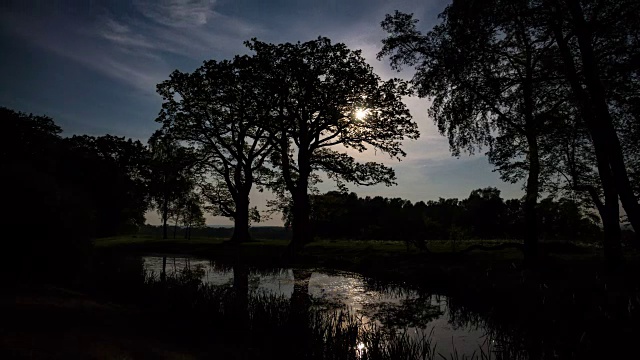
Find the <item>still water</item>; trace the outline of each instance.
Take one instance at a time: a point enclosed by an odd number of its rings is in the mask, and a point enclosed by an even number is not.
[[[314,303],[328,306],[345,307],[358,314],[363,323],[373,322],[377,325],[414,336],[430,336],[438,352],[446,354],[454,351],[461,356],[470,356],[486,350],[489,345],[496,345],[482,326],[473,323],[456,321],[448,305],[449,299],[445,296],[422,292],[399,285],[381,285],[358,274],[319,269],[311,270],[301,270],[307,275],[302,279],[296,277],[296,269],[279,269],[267,271],[251,270],[248,275],[248,285],[250,294],[267,293],[291,298],[295,288],[303,281],[309,297]],[[166,268],[168,273],[181,271],[186,268],[200,268],[204,271],[201,281],[214,286],[231,287],[234,283],[234,272],[232,268],[221,266],[208,260],[192,258],[167,257]],[[162,273],[163,257],[143,257],[145,271],[157,274]]]

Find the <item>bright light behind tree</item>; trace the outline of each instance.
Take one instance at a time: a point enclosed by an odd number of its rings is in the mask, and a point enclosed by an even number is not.
[[[359,120],[362,120],[368,115],[369,111],[368,109],[364,109],[360,108],[356,110],[355,114],[355,118]]]

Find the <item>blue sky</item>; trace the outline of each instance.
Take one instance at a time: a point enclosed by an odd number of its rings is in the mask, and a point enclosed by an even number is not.
[[[161,99],[155,92],[155,85],[167,78],[172,70],[193,71],[206,59],[223,59],[247,52],[242,42],[253,37],[272,43],[306,41],[321,35],[363,51],[363,55],[382,78],[411,76],[410,70],[397,74],[386,62],[374,59],[385,35],[379,25],[385,14],[398,10],[414,13],[424,31],[437,22],[437,16],[449,1],[438,0],[404,1],[360,0],[275,0],[271,1],[245,0],[70,0],[7,1],[0,2],[0,105],[22,111],[51,116],[65,130],[65,134],[116,135],[146,140],[158,126],[154,120],[160,109]],[[427,114],[428,100],[411,98],[407,102],[422,135],[419,140],[405,142],[407,157],[402,163],[372,152],[359,155],[362,159],[379,161],[393,166],[398,176],[398,186],[352,187],[359,195],[402,197],[415,201],[451,197],[466,198],[473,189],[490,186],[501,188],[504,198],[521,197],[521,185],[503,184],[483,155],[455,157],[450,156],[447,139],[440,136]],[[262,207],[268,195],[255,193],[251,201]],[[209,218],[208,223],[227,224],[227,219]],[[149,221],[157,224],[157,216],[149,214]],[[278,217],[264,224],[281,224]],[[320,187],[323,192],[333,187],[328,183]]]

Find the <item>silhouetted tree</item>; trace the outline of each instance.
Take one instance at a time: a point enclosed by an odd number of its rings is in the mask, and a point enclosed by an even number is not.
[[[355,239],[360,237],[359,226],[361,222],[356,218],[360,212],[358,198],[355,193],[344,193],[332,191],[325,194],[311,195],[310,198],[311,205],[310,220],[314,235],[333,238],[341,237],[346,238]]]
[[[205,224],[204,214],[202,210],[202,203],[200,194],[196,193],[195,188],[190,188],[187,193],[169,204],[169,217],[173,219],[174,223],[174,232],[173,237],[176,238],[178,227],[183,226],[185,230],[185,238],[190,238],[190,234],[191,226],[204,226]]]
[[[584,241],[593,240],[595,236],[601,235],[597,224],[598,220],[594,215],[586,213],[581,208],[578,203],[570,199],[562,198],[557,201],[550,197],[541,201],[539,206],[540,218],[539,217],[542,238],[554,240],[579,240]]]
[[[401,139],[418,137],[418,130],[401,98],[408,93],[406,84],[396,79],[382,82],[360,55],[360,51],[352,51],[343,44],[332,44],[326,37],[303,43],[268,44],[255,39],[246,45],[255,52],[254,56],[261,64],[260,71],[277,98],[268,127],[275,151],[271,161],[279,168],[281,176],[280,192],[288,191],[291,195],[293,220],[293,237],[291,248],[294,252],[311,239],[310,228],[310,204],[308,190],[313,183],[315,171],[323,171],[340,185],[345,181],[363,185],[383,184],[392,185],[395,178],[393,170],[379,163],[359,163],[349,154],[337,150],[342,146],[362,152],[371,147],[398,159],[405,155],[401,148]]]
[[[420,201],[414,204],[407,200],[398,198],[385,198],[380,196],[359,198],[355,193],[344,193],[336,191],[311,195],[311,226],[315,235],[324,238],[335,239],[386,240],[403,241],[425,251],[429,240],[504,239],[523,239],[525,230],[524,223],[523,200],[515,199],[503,200],[498,189],[489,187],[472,191],[467,199],[462,200],[442,198],[425,202]],[[591,241],[601,235],[597,218],[590,209],[580,202],[569,198],[561,198],[547,197],[539,206],[538,226],[541,230],[541,237],[548,240]]]
[[[469,230],[463,223],[463,215],[464,209],[457,198],[448,199],[440,198],[436,201],[430,200],[425,205],[423,209],[424,214],[423,216],[428,239],[450,239],[461,240],[469,235]]]
[[[148,150],[138,141],[106,135],[99,137],[79,136],[60,138],[61,130],[50,117],[29,115],[0,107],[0,119],[3,125],[0,144],[0,166],[7,170],[3,180],[7,187],[5,203],[11,210],[2,219],[7,222],[5,228],[16,232],[16,248],[9,262],[10,273],[36,274],[41,279],[48,279],[54,276],[59,280],[84,271],[83,261],[88,259],[91,238],[129,232],[142,225],[148,202],[147,181]],[[38,219],[33,218],[34,210]]]
[[[156,131],[149,140],[151,154],[150,167],[150,192],[153,205],[158,211],[161,217],[163,228],[163,239],[167,239],[169,217],[171,204],[185,198],[192,190],[195,182],[194,175],[194,168],[196,161],[195,157],[186,148],[181,146],[178,142],[169,135],[161,131]]]
[[[4,280],[15,281],[21,276],[36,273],[59,270],[57,268],[48,268],[61,259],[51,259],[67,251],[72,254],[74,240],[88,240],[88,229],[81,228],[90,220],[82,216],[89,207],[85,198],[74,196],[68,183],[59,180],[59,166],[62,151],[60,134],[62,130],[51,118],[18,112],[5,108],[0,108],[0,120],[2,124],[2,131],[0,135],[0,165],[3,170],[3,183],[6,189],[3,201],[7,210],[2,217],[3,228],[7,229],[9,238],[8,247],[11,254],[2,265],[0,273]],[[75,220],[86,221],[78,224],[76,231],[65,238],[65,233],[73,229],[69,224]],[[63,236],[59,241],[52,241],[56,233]],[[37,212],[38,219],[33,218]]]
[[[585,2],[577,0],[544,0],[543,4],[548,12],[546,25],[552,32],[557,46],[565,77],[572,90],[578,108],[594,146],[598,172],[604,195],[604,212],[603,221],[605,232],[605,251],[612,264],[616,264],[621,256],[618,199],[618,194],[636,232],[640,224],[640,206],[630,181],[625,162],[624,149],[617,130],[617,121],[611,115],[617,113],[619,121],[625,122],[636,117],[633,102],[637,103],[639,47],[640,22],[637,17],[640,6],[637,1],[599,1]]]
[[[72,136],[64,140],[65,152],[61,165],[66,177],[75,186],[75,191],[84,192],[94,209],[91,213],[95,229],[94,235],[98,237],[112,236],[123,233],[132,233],[145,223],[145,213],[149,206],[148,180],[149,176],[149,151],[140,141],[107,135],[98,137],[84,136]]]
[[[503,217],[503,222],[501,227],[508,238],[515,239],[519,239],[524,238],[524,231],[526,231],[524,225],[524,220],[523,205],[521,200],[517,199],[509,199],[505,201],[505,209]]]
[[[264,163],[272,150],[265,127],[274,105],[270,84],[260,76],[252,58],[247,56],[237,56],[232,60],[218,62],[214,60],[207,61],[192,73],[173,72],[168,80],[158,85],[158,91],[164,99],[163,109],[158,120],[166,131],[179,141],[184,141],[196,150],[203,166],[210,174],[212,184],[206,186],[214,215],[222,215],[234,219],[234,233],[231,241],[242,242],[250,239],[248,230],[250,220],[258,221],[250,208],[249,195],[256,178],[263,173]]]
[[[185,238],[191,240],[192,228],[200,228],[205,226],[205,220],[202,201],[198,194],[192,193],[188,198],[183,211],[183,224],[185,228]]]
[[[429,112],[443,134],[448,136],[452,152],[457,156],[462,151],[473,152],[482,145],[490,146],[489,157],[505,180],[515,182],[526,178],[527,182],[524,206],[527,231],[525,233],[525,255],[529,261],[534,261],[537,253],[537,232],[536,205],[540,187],[541,164],[540,139],[545,135],[546,125],[557,117],[557,108],[565,102],[563,84],[546,60],[550,57],[553,38],[543,31],[538,31],[536,9],[530,1],[457,1],[447,7],[440,16],[443,22],[424,35],[416,27],[417,21],[410,15],[398,12],[385,18],[381,26],[389,33],[379,57],[390,55],[392,67],[399,69],[403,65],[415,66],[417,71],[411,81],[419,96],[434,99]]]
[[[504,238],[503,230],[501,226],[504,222],[506,208],[503,200],[500,196],[500,190],[489,186],[488,188],[473,190],[468,198],[462,201],[462,205],[464,209],[463,223],[469,227],[474,237],[483,239],[498,238]]]

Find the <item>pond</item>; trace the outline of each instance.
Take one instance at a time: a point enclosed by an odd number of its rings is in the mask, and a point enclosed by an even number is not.
[[[406,334],[416,338],[428,335],[437,352],[449,358],[456,354],[462,358],[468,358],[481,352],[486,354],[489,347],[497,348],[496,340],[479,322],[467,321],[460,321],[449,308],[449,297],[417,290],[400,284],[382,284],[357,274],[323,269],[288,269],[257,270],[253,269],[247,271],[243,282],[247,284],[249,294],[271,294],[290,299],[298,292],[309,298],[311,304],[329,309],[338,307],[345,308],[357,315],[363,325],[373,323],[377,326]],[[234,269],[203,259],[179,257],[167,257],[166,262],[166,273],[178,273],[186,269],[201,269],[203,283],[218,287],[233,287],[238,279],[234,279]],[[143,256],[145,270],[149,273],[160,274],[163,269],[163,257]]]

